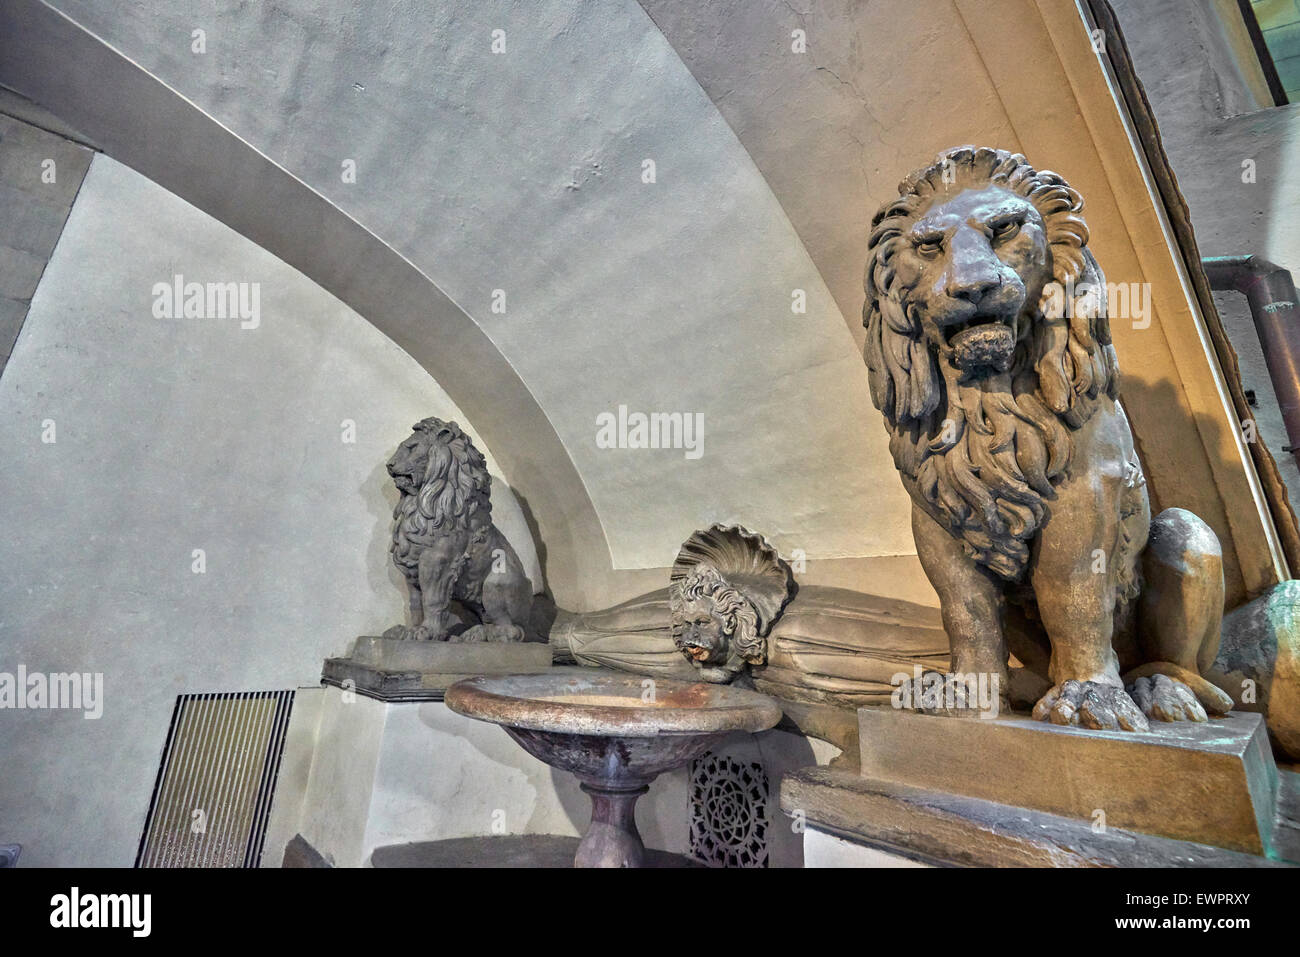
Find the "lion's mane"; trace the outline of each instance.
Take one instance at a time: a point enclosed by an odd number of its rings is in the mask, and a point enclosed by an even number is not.
[[[933,164],[910,175],[899,186],[900,197],[884,205],[873,218],[865,280],[864,324],[868,332],[864,350],[873,401],[886,419],[892,456],[915,502],[953,533],[975,559],[1007,580],[1019,580],[1028,562],[1030,544],[1047,516],[1045,501],[1054,497],[1054,485],[1067,475],[1072,451],[1071,432],[1091,417],[1097,396],[1118,396],[1118,367],[1106,316],[1104,276],[1087,247],[1088,229],[1081,214],[1083,199],[1059,174],[1033,169],[1019,153],[967,146],[943,151]],[[933,202],[993,183],[1029,200],[1044,220],[1055,282],[1065,290],[1086,282],[1094,288],[1088,297],[1081,296],[1067,309],[1044,310],[1044,302],[1027,304],[1031,326],[1018,342],[1011,371],[951,389],[923,332],[918,307],[896,280],[894,258],[907,240],[906,231]]]
[[[468,528],[490,530],[490,479],[485,459],[457,424],[431,417],[418,422],[412,430],[421,440],[420,450],[427,458],[423,479],[417,493],[403,492],[394,512],[395,524],[392,551],[395,562],[413,575],[423,548],[452,531]]]

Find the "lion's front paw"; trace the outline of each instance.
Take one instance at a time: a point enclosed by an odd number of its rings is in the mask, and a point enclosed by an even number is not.
[[[438,637],[426,625],[414,626],[397,625],[390,628],[383,633],[383,638],[407,641],[425,641],[434,639]]]
[[[469,628],[460,634],[452,637],[451,641],[461,643],[498,643],[521,642],[525,636],[523,629],[515,625],[489,624],[479,624]]]
[[[1207,713],[1191,689],[1182,682],[1161,674],[1138,678],[1129,690],[1134,700],[1146,716],[1157,720],[1169,722],[1182,720],[1200,722],[1207,721]]]
[[[1038,701],[1033,710],[1033,718],[1060,725],[1075,726],[1098,730],[1149,731],[1149,722],[1138,706],[1122,687],[1088,681],[1069,680],[1053,687]]]

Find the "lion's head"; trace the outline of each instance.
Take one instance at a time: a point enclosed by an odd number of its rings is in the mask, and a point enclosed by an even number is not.
[[[455,528],[476,527],[490,522],[490,478],[484,457],[456,423],[430,417],[416,424],[410,437],[402,443],[387,464],[387,469],[402,496],[394,515],[399,520],[397,534],[416,540],[447,527]]]
[[[765,641],[759,632],[759,619],[755,607],[739,590],[728,583],[714,566],[700,564],[670,589],[671,630],[675,644],[697,667],[718,667],[737,672],[747,663],[763,663],[766,659]]]
[[[957,536],[976,559],[1006,579],[1019,579],[1029,558],[1029,545],[1046,516],[1045,503],[1069,468],[1072,432],[1090,417],[1100,396],[1117,397],[1118,370],[1106,317],[1104,277],[1088,249],[1082,198],[1056,173],[1034,170],[1019,153],[965,146],[948,150],[900,183],[900,197],[884,205],[874,216],[865,279],[866,360],[873,399],[891,433],[890,451],[913,500]]]

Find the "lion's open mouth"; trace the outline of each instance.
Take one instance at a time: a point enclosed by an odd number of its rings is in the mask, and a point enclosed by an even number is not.
[[[394,472],[390,470],[390,475],[396,487],[401,491],[410,492],[416,490],[416,483],[414,475],[408,473],[398,472]]]
[[[945,331],[952,351],[952,362],[960,370],[970,376],[980,376],[1009,370],[1014,356],[1016,342],[1013,328],[1005,317],[993,315],[977,315],[967,322],[956,325]]]

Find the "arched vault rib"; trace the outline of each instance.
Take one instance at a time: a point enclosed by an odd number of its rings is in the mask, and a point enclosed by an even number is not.
[[[152,75],[60,13],[35,0],[15,0],[0,9],[0,82],[38,102],[111,155],[273,253],[349,305],[418,361],[459,405],[492,451],[532,521],[547,582],[559,602],[581,607],[603,590],[612,573],[609,547],[585,486],[553,426],[513,367],[475,322],[428,277],[365,227]]]

